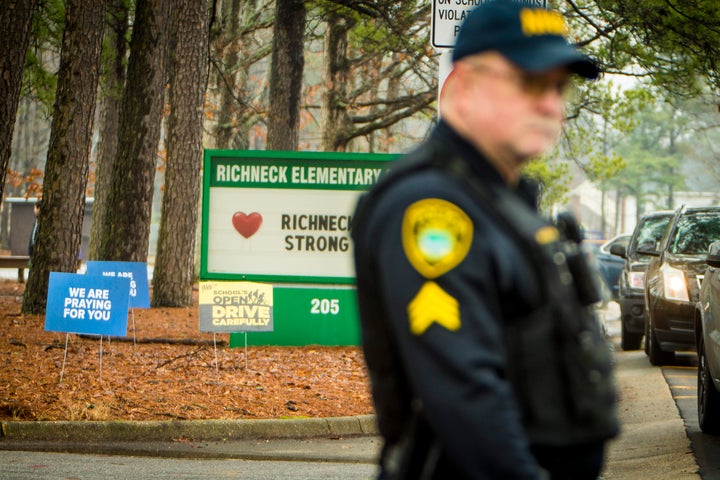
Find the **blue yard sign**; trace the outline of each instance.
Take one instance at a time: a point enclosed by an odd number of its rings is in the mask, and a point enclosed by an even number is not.
[[[146,263],[142,262],[106,261],[87,261],[87,275],[98,275],[108,277],[130,278],[129,299],[129,308],[150,308],[149,284]]]
[[[85,334],[123,336],[127,334],[128,307],[130,286],[130,279],[125,277],[107,277],[55,272],[50,272],[48,298],[46,309],[45,330],[50,331]]]

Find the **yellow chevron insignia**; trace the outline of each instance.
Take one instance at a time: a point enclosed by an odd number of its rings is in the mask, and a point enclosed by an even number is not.
[[[539,229],[535,232],[535,239],[538,243],[542,245],[556,241],[559,239],[559,234],[558,230],[554,227],[550,226],[546,226]]]
[[[451,331],[457,331],[461,325],[459,307],[458,301],[452,296],[446,292],[435,282],[428,281],[421,288],[418,293],[408,306],[408,314],[411,334],[420,335],[426,331],[434,322]]]
[[[473,223],[466,213],[454,204],[442,199],[431,198],[418,201],[410,205],[405,211],[402,228],[402,240],[405,253],[409,261],[416,270],[427,279],[435,278],[447,272],[459,264],[466,256],[470,248],[473,232]]]

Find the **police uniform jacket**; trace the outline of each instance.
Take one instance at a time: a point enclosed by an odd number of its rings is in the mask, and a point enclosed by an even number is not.
[[[455,175],[442,168],[410,169],[385,186],[382,179],[357,213],[359,222],[354,232],[358,293],[363,325],[363,340],[381,432],[390,444],[400,440],[400,433],[390,425],[407,416],[413,404],[443,448],[435,478],[443,478],[443,465],[459,472],[458,478],[537,478],[538,468],[530,444],[540,443],[548,445],[591,441],[612,436],[618,428],[611,411],[602,425],[585,438],[565,425],[575,420],[561,419],[570,407],[561,391],[565,375],[552,371],[561,358],[553,358],[552,348],[526,344],[533,340],[508,334],[509,330],[548,323],[537,315],[544,287],[522,244],[513,237],[464,176],[471,177],[487,191],[512,196],[532,225],[527,226],[541,237],[545,231],[549,242],[555,229],[533,212],[534,192],[509,188],[496,170],[471,146],[441,121],[427,144],[399,162],[411,162],[422,156],[439,165],[450,157],[460,158],[468,170]],[[529,392],[533,385],[516,380],[529,376],[544,386],[545,392]],[[384,335],[366,325],[369,317],[388,326]],[[387,342],[393,358],[372,349],[377,342]],[[516,355],[526,356],[522,366],[512,366],[509,358]],[[552,404],[542,420],[534,421],[535,412],[547,407]],[[605,403],[609,406],[613,401],[611,390]],[[552,288],[572,288],[555,284]]]

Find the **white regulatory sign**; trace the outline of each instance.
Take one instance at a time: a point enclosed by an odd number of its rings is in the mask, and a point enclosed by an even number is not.
[[[431,44],[437,48],[453,48],[455,44],[457,34],[462,23],[467,15],[473,8],[492,0],[433,0],[432,29]],[[541,7],[546,8],[546,0],[516,0],[521,3],[536,7]]]

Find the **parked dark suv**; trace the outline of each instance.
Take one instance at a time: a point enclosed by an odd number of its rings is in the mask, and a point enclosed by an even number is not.
[[[655,366],[673,362],[675,351],[695,350],[694,319],[695,305],[699,297],[699,286],[707,266],[706,261],[707,250],[710,244],[720,239],[720,207],[700,207],[688,208],[682,207],[676,212],[665,231],[657,249],[639,249],[639,253],[647,254],[652,256],[646,271],[645,292],[647,314],[646,331],[646,348],[650,362]]]
[[[673,211],[658,211],[643,215],[638,221],[627,246],[619,245],[614,245],[609,248],[611,253],[625,259],[624,266],[619,278],[617,300],[619,304],[621,313],[621,349],[626,350],[639,350],[645,331],[645,272],[651,256],[638,253],[638,248],[656,249],[660,239],[674,213]]]

